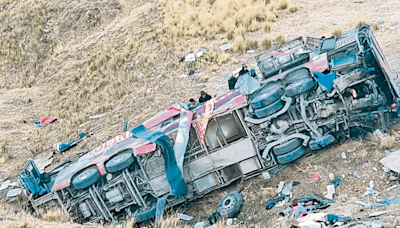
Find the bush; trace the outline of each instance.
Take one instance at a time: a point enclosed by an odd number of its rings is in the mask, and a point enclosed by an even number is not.
[[[236,52],[237,53],[244,53],[245,51],[245,44],[243,36],[239,35],[236,35],[236,36],[231,46],[232,51]]]
[[[272,39],[270,35],[267,35],[263,37],[261,43],[264,48],[267,49],[271,48],[272,44]]]

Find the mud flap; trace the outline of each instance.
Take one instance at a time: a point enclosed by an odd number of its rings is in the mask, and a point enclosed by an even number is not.
[[[310,140],[309,145],[310,149],[313,150],[317,150],[321,149],[326,146],[334,142],[335,140],[334,136],[333,136],[330,134],[327,135],[321,138]]]

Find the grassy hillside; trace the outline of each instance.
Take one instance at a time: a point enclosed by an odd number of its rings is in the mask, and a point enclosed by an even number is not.
[[[0,88],[6,90],[20,88],[29,88],[40,92],[40,103],[34,102],[38,112],[32,118],[54,114],[59,117],[58,123],[51,128],[45,128],[33,137],[29,137],[30,149],[34,153],[55,142],[74,138],[79,131],[87,131],[94,127],[88,123],[84,129],[77,126],[86,122],[88,116],[100,113],[108,113],[107,117],[101,120],[104,134],[92,141],[92,145],[120,131],[123,120],[129,120],[132,125],[139,123],[163,108],[177,101],[186,102],[191,97],[197,96],[200,90],[199,83],[215,83],[215,76],[226,73],[226,67],[235,68],[241,64],[235,56],[242,54],[246,49],[271,46],[274,36],[269,34],[274,22],[277,21],[281,10],[294,12],[298,9],[284,0],[279,1],[259,0],[250,1],[232,0],[192,0],[176,1],[172,0],[128,1],[119,0],[107,1],[75,1],[69,2],[53,0],[48,1],[34,0],[22,1],[0,0],[0,29],[2,36],[0,40]],[[209,50],[201,60],[190,63],[179,63],[179,58],[198,48],[205,48]],[[232,50],[224,53],[217,47],[226,42],[232,42]],[[190,68],[199,74],[183,79],[178,75],[187,74]],[[145,90],[158,86],[161,90],[146,95]],[[219,93],[225,90],[224,82],[219,79]],[[282,34],[276,34],[277,40],[283,43]],[[12,142],[13,138],[5,138]]]

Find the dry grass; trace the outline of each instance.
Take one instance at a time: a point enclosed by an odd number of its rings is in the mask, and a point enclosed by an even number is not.
[[[215,66],[215,65],[211,67],[210,70],[210,71],[215,72],[218,70],[218,66]]]
[[[230,57],[228,53],[224,52],[219,52],[218,54],[217,61],[218,65],[222,65],[222,64],[227,62],[228,60],[229,62]]]
[[[237,35],[234,40],[231,46],[232,51],[236,52],[237,53],[244,53],[246,48],[245,44],[245,40],[244,40],[243,36],[239,35]]]
[[[293,13],[298,11],[298,7],[293,5],[290,5],[288,8],[289,12]]]
[[[170,33],[175,37],[187,36],[194,37],[202,36],[208,39],[214,39],[216,34],[233,34],[239,29],[244,29],[244,31],[255,31],[261,28],[261,22],[267,20],[272,21],[276,20],[278,13],[275,6],[268,1],[263,0],[243,1],[239,0],[221,1],[212,1],[211,5],[209,0],[186,0],[180,1],[168,0],[165,5],[165,25],[164,29]],[[288,4],[283,0],[281,3],[282,9],[286,9]]]
[[[279,43],[280,44],[282,44],[286,42],[285,36],[283,34],[279,33],[275,38],[275,41]]]
[[[332,34],[333,36],[340,37],[342,35],[343,29],[342,27],[337,27],[333,30]]]
[[[380,30],[379,29],[379,26],[376,22],[373,26],[373,30],[376,31]]]
[[[48,210],[40,216],[42,219],[48,222],[57,222],[64,223],[68,221],[69,219],[69,218],[68,214],[67,214],[60,209],[56,209],[54,210]]]
[[[163,217],[163,220],[162,220],[158,222],[154,222],[153,228],[164,228],[179,227],[181,226],[181,222],[179,218],[178,218],[176,214],[172,214],[174,215],[168,215]]]
[[[263,28],[264,32],[268,33],[271,32],[271,23],[270,22],[266,22],[263,24]]]
[[[389,149],[393,147],[395,140],[396,142],[396,137],[394,136],[389,136],[387,137],[386,137],[380,140],[379,146],[379,150],[380,149],[384,150]]]
[[[365,20],[361,19],[357,22],[357,26],[361,26],[366,25],[366,24]]]
[[[289,4],[287,0],[280,0],[279,3],[279,9],[284,10],[282,9],[287,9]]]
[[[258,40],[257,40],[253,38],[247,38],[246,41],[246,49],[248,50],[252,49],[253,50],[257,49],[259,47],[259,43]]]
[[[262,38],[261,43],[261,45],[266,49],[267,49],[271,48],[272,44],[272,39],[270,35],[266,35]]]

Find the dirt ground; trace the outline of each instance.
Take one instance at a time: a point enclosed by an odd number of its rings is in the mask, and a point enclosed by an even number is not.
[[[264,208],[264,203],[271,194],[272,190],[277,188],[279,181],[292,182],[297,180],[301,184],[293,188],[293,198],[310,197],[312,192],[324,193],[328,184],[327,174],[331,173],[342,178],[340,184],[336,190],[334,205],[322,212],[355,217],[363,217],[374,211],[386,210],[388,213],[375,219],[383,221],[390,227],[400,226],[400,216],[398,204],[375,209],[364,209],[353,201],[375,202],[381,198],[398,196],[400,186],[389,192],[384,190],[399,183],[388,179],[388,175],[384,174],[379,160],[384,157],[383,150],[377,148],[370,139],[352,139],[320,151],[310,157],[303,158],[288,166],[268,181],[258,177],[235,183],[228,187],[213,192],[198,200],[189,203],[180,207],[183,212],[194,217],[194,222],[181,225],[192,225],[197,221],[205,221],[214,210],[219,199],[227,192],[244,188],[242,193],[245,198],[244,206],[236,221],[244,221],[248,227],[289,227],[291,221],[279,221],[278,214],[282,208],[274,208],[268,211]],[[386,57],[393,72],[400,73],[400,5],[398,0],[342,0],[311,1],[303,0],[291,0],[292,4],[298,7],[298,11],[294,13],[282,11],[277,21],[272,26],[271,34],[284,33],[287,40],[302,36],[330,36],[335,28],[352,29],[361,21],[372,25],[379,22],[380,26],[374,33]],[[50,115],[51,107],[56,104],[49,95],[54,88],[46,84],[38,84],[30,88],[2,90],[0,94],[0,133],[2,151],[0,157],[5,157],[5,164],[0,164],[0,179],[7,177],[15,180],[18,172],[29,158],[37,158],[44,154],[40,148],[45,148],[60,140],[66,140],[67,136],[62,135],[63,128],[74,128],[73,133],[79,133],[78,122],[71,119],[66,120],[60,110],[58,121],[39,130],[34,127],[33,120],[44,115]],[[163,109],[159,104],[168,103],[172,100],[185,102],[187,97],[196,96],[202,88],[212,94],[220,94],[227,90],[224,74],[237,68],[243,62],[255,65],[254,56],[264,50],[258,49],[255,54],[231,54],[232,58],[238,59],[238,64],[226,64],[210,75],[210,79],[205,81],[194,78],[164,78],[154,80],[163,84],[160,90],[145,97],[139,91],[126,96],[115,102],[115,108],[107,112],[107,118],[90,121],[85,129],[101,126],[101,131],[96,133],[88,142],[79,146],[69,153],[62,156],[55,154],[55,162],[78,153],[84,148],[91,147],[121,131],[123,119],[128,119],[132,127],[146,115],[139,116],[141,109],[151,114]],[[24,215],[14,214],[13,209],[21,207],[21,202],[8,202],[2,199],[0,211],[0,227],[72,227],[73,225],[46,222]],[[363,196],[370,180],[374,180],[380,195],[368,198]],[[322,176],[316,183],[310,183],[310,176],[316,172],[320,172]],[[143,10],[150,10],[152,2],[131,6]],[[146,88],[158,84],[148,79],[142,84]],[[390,151],[400,150],[400,144],[397,140]],[[358,179],[351,174],[357,170],[362,177]],[[185,73],[183,68],[178,68],[176,75]],[[341,152],[346,152],[347,159],[341,159]],[[392,129],[397,132],[400,128],[397,124]],[[249,35],[257,37],[261,35],[256,32]],[[127,22],[118,18],[119,25]],[[131,17],[135,19],[135,15],[123,12]],[[93,31],[94,37],[99,31]],[[210,68],[206,65],[203,69]],[[374,167],[379,171],[374,171]]]

